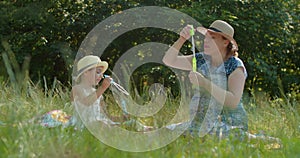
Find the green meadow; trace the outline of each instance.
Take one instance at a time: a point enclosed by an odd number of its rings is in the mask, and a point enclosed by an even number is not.
[[[281,139],[281,143],[263,141],[261,140],[242,141],[232,138],[224,139],[220,140],[213,136],[206,136],[202,138],[193,137],[188,135],[180,137],[166,146],[155,150],[144,152],[130,152],[122,151],[106,145],[100,141],[85,128],[82,130],[76,130],[72,127],[62,128],[63,127],[46,128],[39,125],[33,118],[37,118],[41,115],[51,110],[58,109],[63,109],[67,114],[72,114],[73,109],[69,100],[70,91],[65,87],[58,83],[54,84],[52,88],[46,88],[45,92],[40,84],[27,83],[26,91],[18,91],[6,83],[2,81],[0,91],[1,95],[0,106],[0,157],[75,157],[79,158],[84,157],[154,157],[176,157],[180,158],[197,157],[247,157],[251,158],[260,157],[286,157],[288,158],[299,157],[300,153],[299,99],[297,101],[297,94],[290,94],[282,98],[272,99],[267,95],[263,93],[258,93],[250,97],[244,96],[244,104],[249,116],[249,128],[251,133],[255,134],[262,133],[269,136],[276,137]],[[169,117],[170,113],[175,113],[177,110],[172,109],[172,105],[165,105],[169,112],[160,112],[161,117],[156,117],[158,124],[165,118]],[[144,120],[146,123],[154,120]],[[113,107],[116,105],[107,105]],[[109,92],[106,97],[109,97]],[[172,104],[171,102],[166,104]]]

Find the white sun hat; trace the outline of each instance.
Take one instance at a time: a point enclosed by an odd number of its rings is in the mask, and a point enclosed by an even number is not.
[[[77,64],[77,75],[75,80],[77,81],[78,79],[82,74],[84,72],[92,68],[95,68],[99,66],[103,67],[102,69],[102,73],[103,73],[107,70],[108,66],[108,63],[105,61],[101,61],[101,59],[97,56],[91,55],[87,55],[89,56],[86,56],[80,59]]]

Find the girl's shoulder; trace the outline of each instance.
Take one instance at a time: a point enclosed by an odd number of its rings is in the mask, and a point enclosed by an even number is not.
[[[96,89],[92,87],[86,87],[82,85],[79,84],[72,87],[72,93],[74,97],[76,96],[85,97],[91,94],[96,92]]]

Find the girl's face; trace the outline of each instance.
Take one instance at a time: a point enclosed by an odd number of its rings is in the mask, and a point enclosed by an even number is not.
[[[230,42],[221,35],[217,33],[212,32],[208,30],[205,36],[204,43],[204,53],[208,55],[216,55],[220,54],[221,51],[225,49],[225,51],[228,44]]]
[[[101,66],[97,67],[95,69],[95,77],[96,85],[100,82],[103,77],[102,71],[103,69],[103,67]]]
[[[100,66],[95,68],[89,69],[90,70],[86,71],[85,76],[86,80],[90,83],[90,85],[94,86],[98,84],[101,80],[103,77],[102,71],[103,67]]]

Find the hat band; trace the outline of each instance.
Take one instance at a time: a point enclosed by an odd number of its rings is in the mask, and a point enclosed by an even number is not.
[[[209,27],[208,29],[209,29],[216,32],[223,32],[213,27]]]
[[[80,69],[80,72],[79,70],[77,74],[81,74],[85,69],[92,66],[93,65],[95,65],[99,63],[97,62],[90,64]]]

